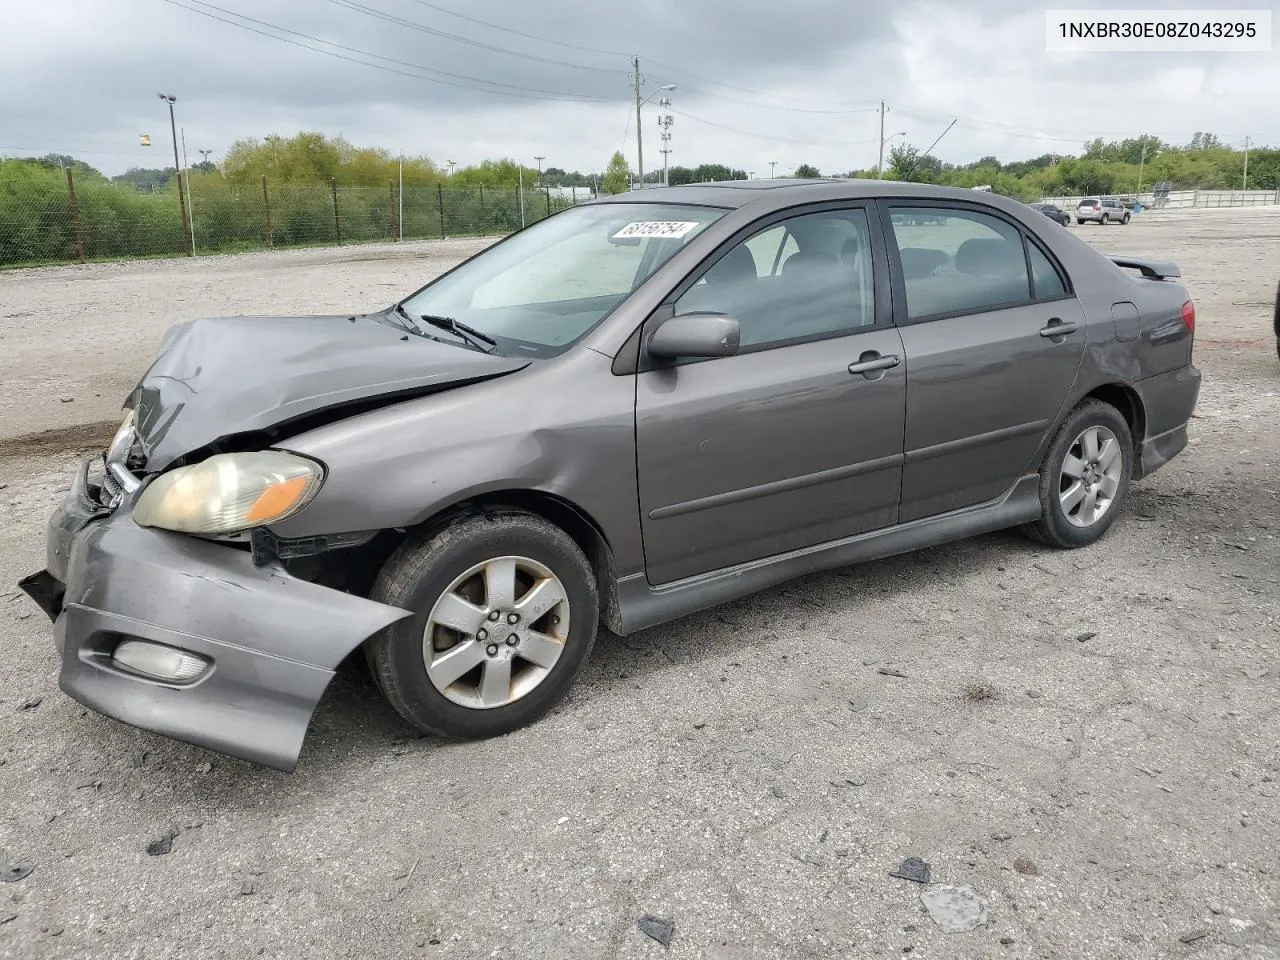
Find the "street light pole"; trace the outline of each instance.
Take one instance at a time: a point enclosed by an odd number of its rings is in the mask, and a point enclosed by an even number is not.
[[[178,139],[173,105],[176,100],[176,96],[159,93],[157,97],[168,103],[171,123],[171,130],[181,218],[184,235],[189,250],[193,239],[187,213],[186,201],[183,188],[181,167],[178,155]]]
[[[775,175],[776,161],[770,161],[770,179],[774,179]]]
[[[545,156],[534,156],[538,166],[538,187],[541,187],[542,166],[542,162],[545,158]]]
[[[664,85],[642,100],[640,90],[642,81],[638,57],[633,57],[634,77],[634,89],[636,109],[636,113],[639,189],[644,189],[643,138],[642,105],[658,93],[664,91],[671,91],[677,88],[677,84],[668,84]]]

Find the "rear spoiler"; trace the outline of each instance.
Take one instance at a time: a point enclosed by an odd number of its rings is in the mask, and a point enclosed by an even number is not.
[[[1136,269],[1146,278],[1163,280],[1173,278],[1180,278],[1180,272],[1178,266],[1172,261],[1153,260],[1128,256],[1109,256],[1110,261],[1121,267]]]

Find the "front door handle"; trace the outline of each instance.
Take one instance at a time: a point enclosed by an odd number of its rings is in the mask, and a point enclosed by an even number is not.
[[[1080,326],[1077,322],[1065,322],[1057,318],[1052,318],[1048,324],[1039,331],[1040,336],[1046,338],[1062,338],[1069,334],[1076,332]]]
[[[861,374],[866,375],[893,368],[899,365],[901,361],[897,355],[883,356],[875,351],[869,351],[862,354],[859,360],[848,367],[848,373],[853,374]],[[867,379],[874,379],[872,376]]]

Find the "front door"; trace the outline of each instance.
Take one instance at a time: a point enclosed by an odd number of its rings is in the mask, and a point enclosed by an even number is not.
[[[888,211],[900,280],[894,302],[906,354],[907,406],[904,473],[899,521],[904,522],[994,500],[1006,492],[1022,474],[1036,468],[1035,454],[1060,413],[1081,364],[1086,335],[1084,311],[1071,292],[1065,273],[1030,236],[1008,219],[962,206],[890,204]]]
[[[638,480],[647,574],[651,583],[662,584],[894,524],[901,480],[906,384],[901,337],[890,322],[887,268],[880,233],[871,229],[865,207],[846,206],[774,221],[730,243],[712,265],[653,319],[696,311],[726,313],[741,321],[742,348],[735,356],[678,363],[637,374],[636,423]]]

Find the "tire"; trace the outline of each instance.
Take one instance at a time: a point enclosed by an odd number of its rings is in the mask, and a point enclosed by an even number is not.
[[[1115,407],[1097,400],[1087,400],[1073,410],[1054,436],[1040,469],[1039,493],[1042,511],[1040,520],[1022,527],[1023,532],[1036,541],[1062,549],[1074,549],[1090,545],[1106,534],[1122,508],[1132,479],[1134,446],[1129,424]],[[1098,457],[1088,460],[1078,443],[1091,433],[1099,442]],[[1084,514],[1092,496],[1095,504],[1106,496],[1108,489],[1112,493],[1102,512],[1091,519]],[[1072,461],[1087,469],[1078,481],[1064,472],[1070,455]],[[1111,464],[1100,463],[1109,448],[1110,441],[1118,448]],[[1085,485],[1089,477],[1097,478],[1091,488]]]
[[[1077,225],[1081,226],[1085,224],[1085,220],[1081,218],[1077,218]]]
[[[424,733],[454,740],[479,739],[506,734],[536,721],[562,700],[588,660],[596,637],[599,618],[598,589],[590,563],[575,542],[562,530],[539,516],[517,511],[503,511],[482,515],[468,515],[404,543],[386,562],[372,590],[371,599],[414,611],[414,616],[391,626],[367,642],[367,657],[382,694],[405,720]],[[546,596],[564,598],[531,620],[510,625],[507,618],[550,582],[553,586]],[[498,601],[497,620],[490,609],[489,577],[496,585],[513,584],[507,602]],[[439,617],[466,625],[461,631],[440,624]],[[435,673],[434,681],[425,661],[429,642]],[[446,653],[460,666],[451,670]],[[556,626],[567,618],[567,631]],[[464,666],[461,676],[447,680]],[[509,569],[517,579],[502,576]]]
[[[1099,221],[1100,225],[1105,226],[1109,223],[1109,215],[1104,212],[1101,216]]]
[[[1131,218],[1131,214],[1127,213],[1122,216],[1121,223],[1123,225],[1129,225]]]

